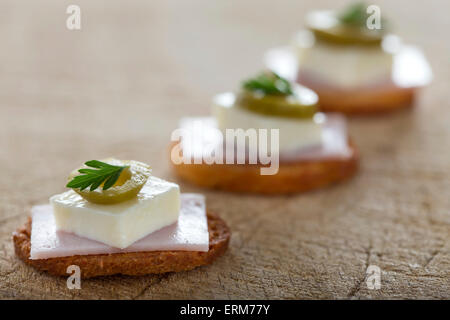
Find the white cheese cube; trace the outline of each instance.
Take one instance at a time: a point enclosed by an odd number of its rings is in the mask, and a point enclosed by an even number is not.
[[[392,72],[393,60],[393,55],[385,51],[379,46],[341,46],[319,42],[309,48],[298,48],[299,56],[300,72],[304,71],[329,84],[340,87],[347,88],[352,88],[376,84],[385,81],[390,81]]]
[[[56,229],[73,233],[79,236],[98,241],[117,248],[126,248],[138,240],[157,230],[174,223],[178,220],[180,208],[180,193],[178,185],[155,177],[150,177],[135,199],[115,204],[107,205],[90,203],[72,190],[51,197],[50,202],[53,207]]]
[[[218,128],[223,132],[227,129],[236,129],[240,128],[244,130],[251,129],[279,129],[279,152],[295,151],[310,146],[322,144],[322,132],[323,114],[319,113],[312,119],[303,119],[264,115],[241,108],[235,105],[235,95],[232,93],[224,93],[216,96],[214,100],[213,110],[213,114],[216,119]]]

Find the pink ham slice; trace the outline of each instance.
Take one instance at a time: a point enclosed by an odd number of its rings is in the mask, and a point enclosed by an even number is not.
[[[322,143],[318,145],[288,151],[280,152],[279,157],[280,163],[284,163],[306,161],[315,161],[333,159],[346,159],[353,156],[353,152],[348,143],[347,125],[345,117],[336,113],[326,113],[324,119],[322,137]],[[218,129],[215,119],[211,117],[189,117],[183,118],[180,122],[180,128],[182,131],[181,148],[183,151],[183,159],[189,159],[194,163],[200,163],[204,150],[211,150],[215,149],[217,145],[223,145],[223,137]],[[183,138],[187,138],[190,143],[184,143]]]
[[[346,120],[343,115],[335,113],[326,113],[326,117],[323,125],[322,140],[322,144],[316,146],[308,147],[287,152],[280,152],[280,162],[291,162],[315,160],[340,159],[345,159],[353,156],[353,152],[349,145]]]
[[[114,248],[102,243],[68,233],[56,230],[52,209],[51,205],[45,205],[33,206],[32,211],[31,251],[29,259],[43,259],[76,255],[103,254],[126,252],[153,251],[168,250],[195,251],[203,251],[205,252],[209,250],[209,237],[204,196],[197,194],[181,194],[181,209],[178,222],[152,233],[144,238],[137,241],[125,249]]]

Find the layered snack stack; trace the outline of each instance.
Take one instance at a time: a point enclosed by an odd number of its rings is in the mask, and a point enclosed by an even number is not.
[[[84,166],[71,173],[67,186],[72,190],[52,196],[49,204],[32,207],[32,215],[26,225],[15,232],[13,238],[16,254],[28,264],[40,270],[56,275],[67,275],[67,268],[72,265],[79,266],[83,278],[114,274],[137,275],[189,270],[201,265],[208,264],[226,250],[230,235],[228,227],[221,219],[207,212],[204,197],[199,194],[180,194],[178,185],[152,176],[149,165],[136,161],[124,161],[111,158],[100,161],[94,160],[86,162]]]
[[[318,96],[311,90],[290,82],[273,72],[265,71],[255,77],[245,81],[236,93],[230,92],[215,96],[213,102],[213,118],[184,118],[179,126],[186,132],[195,132],[196,123],[203,123],[201,135],[197,135],[193,138],[182,138],[172,149],[180,152],[185,159],[193,159],[192,161],[175,163],[174,168],[177,174],[184,179],[201,186],[239,192],[252,192],[268,194],[302,192],[322,187],[349,178],[355,173],[358,166],[358,152],[347,136],[345,118],[336,114],[326,114],[318,112]],[[255,163],[248,161],[244,164],[237,153],[233,153],[233,160],[229,156],[231,150],[247,147],[250,144],[243,146],[226,140],[228,129],[235,129],[244,131],[266,129],[269,135],[272,129],[278,130],[277,148],[271,150],[274,161],[278,161],[279,169],[273,174],[262,174],[262,170],[270,165],[261,160],[261,148],[259,143],[258,157]],[[219,151],[224,150],[219,162],[210,163],[194,151],[215,149]],[[258,136],[258,143],[264,142],[266,137]],[[247,149],[246,161],[253,157]],[[243,140],[244,144],[251,140],[250,136]]]
[[[270,50],[266,56],[266,62],[269,68],[310,88],[319,95],[321,111],[341,112],[348,114],[372,114],[401,109],[412,106],[418,89],[428,84],[432,77],[431,68],[419,48],[403,44],[399,37],[387,32],[392,23],[387,22],[375,8],[371,12],[370,7],[362,3],[355,3],[341,11],[313,11],[306,15],[306,29],[296,35],[292,48],[281,48]]]

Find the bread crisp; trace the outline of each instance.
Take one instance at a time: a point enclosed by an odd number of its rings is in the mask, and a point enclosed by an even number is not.
[[[359,160],[359,155],[355,146],[350,142],[349,144],[352,151],[352,156],[347,159],[332,159],[313,161],[302,161],[296,162],[280,163],[278,173],[274,175],[261,175],[260,172],[262,165],[252,164],[185,164],[173,165],[175,173],[181,178],[198,186],[217,189],[234,192],[242,192],[266,194],[280,194],[302,192],[308,191],[319,188],[350,178],[357,171]]]
[[[319,95],[320,110],[327,112],[338,112],[351,115],[364,115],[384,113],[407,108],[413,106],[416,88],[402,88],[391,84],[386,86],[361,88],[345,90],[323,85],[313,80],[307,75],[299,74],[298,82],[314,90]]]
[[[224,221],[215,215],[208,212],[209,248],[209,252],[191,251],[157,251],[122,253],[89,255],[79,255],[44,259],[30,260],[31,238],[31,216],[24,226],[13,233],[13,239],[16,255],[26,263],[41,271],[45,271],[53,275],[62,276],[70,276],[66,272],[68,266],[73,265],[79,266],[81,271],[81,278],[87,278],[119,274],[136,276],[150,274],[159,274],[169,272],[175,272],[191,270],[199,266],[210,264],[214,260],[225,252],[228,246],[230,237],[230,230]]]

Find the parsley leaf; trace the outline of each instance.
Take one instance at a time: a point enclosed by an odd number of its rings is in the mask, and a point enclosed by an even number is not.
[[[244,81],[242,85],[244,89],[251,91],[258,91],[268,95],[292,95],[293,93],[291,83],[287,79],[283,78],[274,72],[266,71],[261,73],[255,77]]]
[[[92,168],[97,168],[95,169],[84,168],[77,170],[82,175],[75,176],[65,187],[73,188],[83,190],[90,186],[90,191],[94,190],[100,186],[103,182],[103,190],[106,190],[113,186],[118,179],[121,173],[127,166],[117,166],[106,163],[96,160],[92,160],[85,162],[85,165]]]
[[[358,2],[348,6],[338,17],[340,21],[341,22],[345,24],[357,26],[361,26],[361,27],[366,25],[367,15],[366,8],[368,7],[362,2]]]

